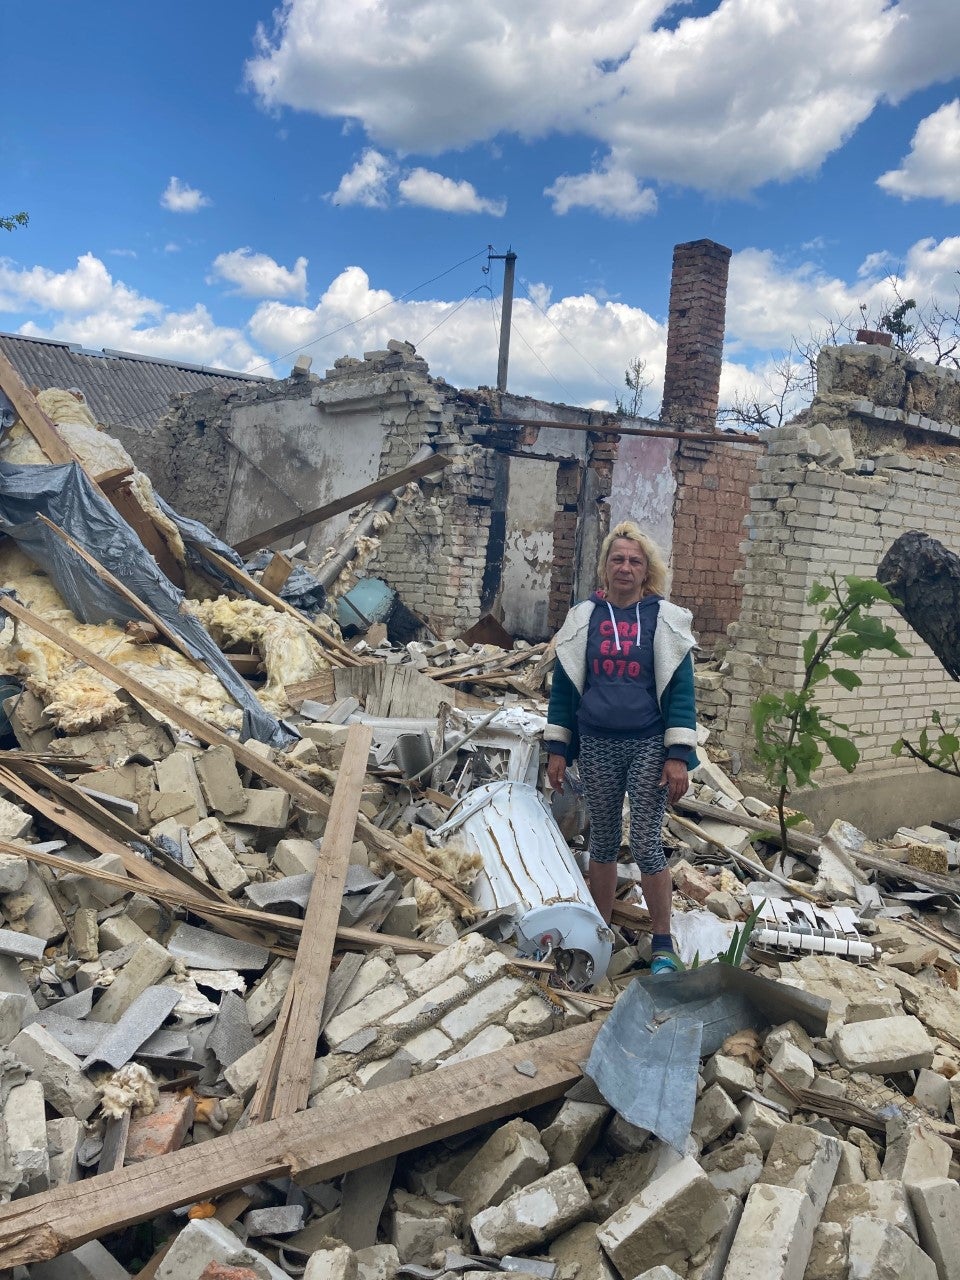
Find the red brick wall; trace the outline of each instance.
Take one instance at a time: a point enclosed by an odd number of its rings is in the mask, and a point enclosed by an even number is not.
[[[749,508],[749,487],[757,482],[757,461],[764,450],[747,445],[680,441],[675,459],[677,483],[674,512],[672,600],[693,610],[694,630],[702,646],[709,647],[726,638],[726,627],[740,617],[742,589],[735,581],[736,571],[745,563],[739,547],[744,537],[743,520]]]

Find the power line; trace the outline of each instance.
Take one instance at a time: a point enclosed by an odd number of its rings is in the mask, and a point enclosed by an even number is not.
[[[489,286],[484,283],[477,287],[472,291],[431,329],[418,340],[414,345],[418,348],[422,345],[424,341],[436,332],[476,295],[486,288],[489,292]]]
[[[576,346],[572,341],[560,328],[534,298],[529,283],[525,280],[522,281],[527,292],[527,297],[535,307],[560,336],[588,366],[599,377],[619,395],[619,390],[602,371],[597,368]]]
[[[574,399],[572,392],[562,384],[540,355],[524,337],[522,333],[514,322],[514,331],[526,347],[542,366],[549,376],[560,388],[569,403]]]

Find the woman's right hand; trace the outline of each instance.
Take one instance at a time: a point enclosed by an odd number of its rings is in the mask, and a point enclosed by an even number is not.
[[[549,753],[547,764],[547,777],[552,789],[562,795],[564,790],[564,781],[567,764],[565,756],[559,754]]]

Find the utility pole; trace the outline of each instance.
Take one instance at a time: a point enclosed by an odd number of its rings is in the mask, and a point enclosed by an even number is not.
[[[502,297],[501,327],[497,375],[497,390],[501,392],[506,390],[511,328],[515,267],[517,255],[511,250],[503,255],[488,254],[488,261],[497,260],[504,260],[504,275]]]

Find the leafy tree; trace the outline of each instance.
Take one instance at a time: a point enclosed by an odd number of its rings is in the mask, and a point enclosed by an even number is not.
[[[803,644],[804,675],[799,689],[764,693],[751,708],[758,756],[769,782],[777,788],[777,807],[782,847],[787,849],[787,830],[792,823],[785,815],[785,801],[792,788],[812,785],[812,775],[823,760],[823,746],[847,772],[852,772],[860,758],[848,727],[823,711],[816,701],[816,686],[829,677],[851,692],[862,684],[861,678],[850,668],[831,665],[837,655],[857,660],[870,650],[882,650],[898,657],[909,656],[891,628],[869,612],[878,603],[893,604],[889,591],[876,580],[847,575],[841,582],[832,574],[830,585],[815,582],[806,600],[809,605],[821,605],[820,626],[809,633]]]
[[[960,778],[960,720],[948,729],[939,710],[933,710],[931,714],[932,728],[922,728],[916,747],[904,737],[899,738],[892,747],[892,754],[898,757],[904,753],[937,771]]]
[[[26,227],[29,222],[29,213],[22,211],[9,216],[0,216],[0,229],[11,231],[18,227]]]

